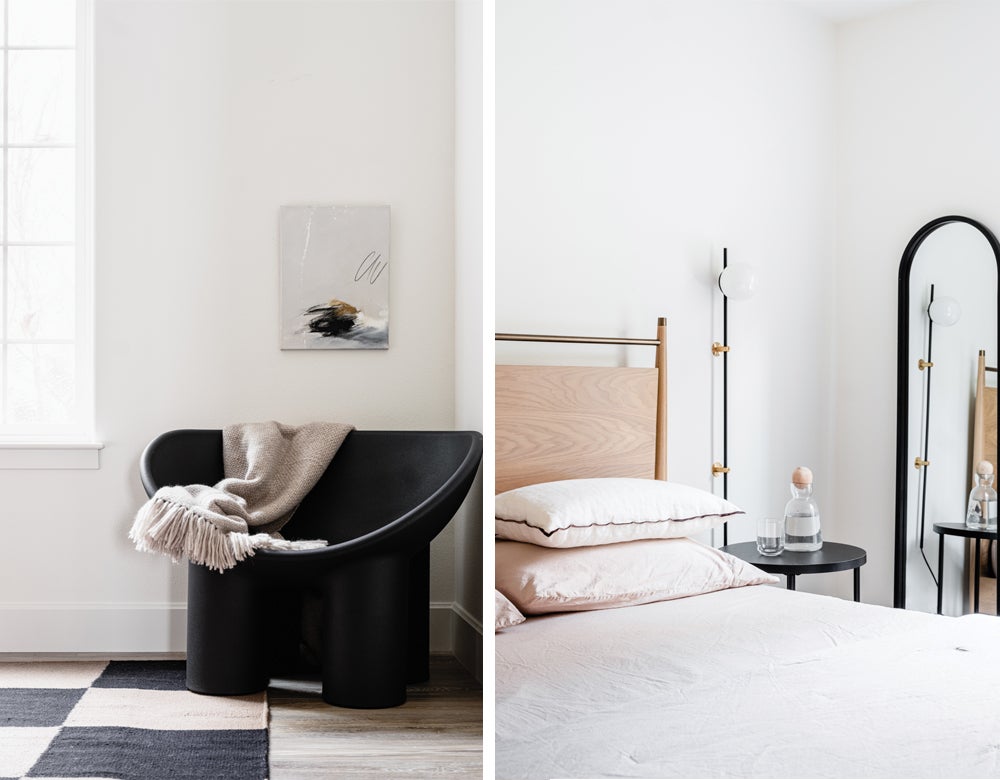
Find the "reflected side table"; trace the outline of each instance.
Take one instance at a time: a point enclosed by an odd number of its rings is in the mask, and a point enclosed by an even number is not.
[[[822,573],[853,570],[854,586],[854,602],[860,602],[860,567],[866,563],[866,551],[860,547],[832,542],[824,542],[820,550],[812,552],[796,552],[786,550],[775,556],[764,556],[757,551],[756,542],[743,542],[720,547],[721,551],[731,554],[769,573],[786,575],[786,589],[795,590],[795,579],[798,574]]]
[[[933,530],[941,536],[939,543],[938,560],[937,595],[937,614],[942,614],[943,578],[944,544],[945,537],[949,535],[967,538],[976,539],[974,589],[974,612],[979,612],[981,564],[981,544],[983,540],[997,541],[998,535],[996,530],[991,531],[969,528],[963,523],[934,523]],[[997,587],[997,610],[1000,615],[1000,587]]]

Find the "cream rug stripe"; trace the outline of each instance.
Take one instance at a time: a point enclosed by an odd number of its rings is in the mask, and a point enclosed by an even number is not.
[[[0,688],[84,689],[89,687],[103,671],[107,665],[107,661],[85,662],[69,662],[42,661],[38,662],[0,662]]]
[[[267,729],[266,692],[245,696],[219,697],[201,695],[186,691],[162,690],[138,690],[115,688],[90,688],[71,711],[64,726],[88,727],[113,726],[160,730],[202,730]]]
[[[46,749],[59,731],[59,727],[40,727],[38,728],[0,728],[0,777],[21,777],[29,771],[37,759]]]

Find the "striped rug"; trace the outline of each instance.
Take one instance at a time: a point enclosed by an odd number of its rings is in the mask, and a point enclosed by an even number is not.
[[[186,691],[184,661],[100,661],[70,662],[0,663],[0,778],[116,778],[120,780],[175,780],[212,778],[216,780],[266,780],[268,773],[268,713],[265,693],[235,697],[203,696]]]

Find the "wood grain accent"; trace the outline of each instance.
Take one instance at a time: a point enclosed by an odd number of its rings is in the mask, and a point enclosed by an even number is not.
[[[272,679],[268,692],[270,708],[270,777],[274,780],[349,778],[356,780],[383,780],[387,778],[483,778],[483,712],[482,687],[453,657],[431,655],[430,681],[407,688],[407,702],[399,707],[380,710],[354,710],[330,706],[320,699],[321,686],[318,677]]]
[[[985,360],[985,352],[981,350],[978,357],[976,393],[974,412],[971,487],[976,484],[975,468],[982,459],[990,461],[994,467],[994,474],[997,475],[997,387],[986,387],[986,374],[988,370]],[[997,579],[984,574],[980,578],[980,613],[996,614],[996,595]],[[970,610],[974,602],[975,572],[975,541],[969,540],[968,544],[969,560],[974,563],[968,567],[968,590],[967,597]],[[991,544],[983,542],[980,546],[980,564],[982,573],[991,569]]]
[[[630,368],[515,366],[497,365],[496,370],[496,493],[529,484],[562,479],[592,477],[632,477],[653,478],[657,438],[657,403],[660,372],[654,368]]]
[[[994,467],[994,474],[997,474],[997,387],[986,387],[986,371],[985,354],[981,351],[978,358],[977,384],[974,420],[973,470],[979,461],[985,459],[991,462]],[[974,472],[970,483],[975,484]]]

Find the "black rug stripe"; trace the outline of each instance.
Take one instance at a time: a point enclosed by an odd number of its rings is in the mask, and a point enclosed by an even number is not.
[[[96,688],[127,688],[149,690],[186,690],[186,670],[185,661],[111,661],[92,686]]]
[[[210,730],[168,731],[107,727],[66,727],[58,734],[42,757],[29,772],[28,777],[113,777],[122,780],[243,780],[268,777],[268,730]]]
[[[60,726],[86,690],[84,689],[0,688],[0,727],[49,727]]]

